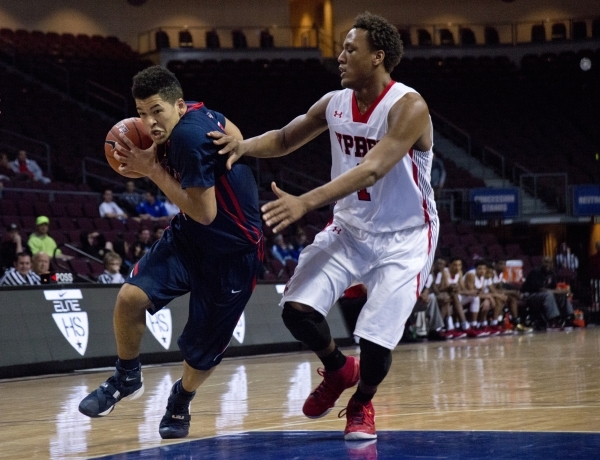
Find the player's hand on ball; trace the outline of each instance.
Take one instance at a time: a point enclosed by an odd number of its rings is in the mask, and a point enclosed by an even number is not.
[[[263,219],[268,226],[272,227],[274,234],[283,230],[291,224],[301,218],[308,210],[305,204],[301,198],[289,194],[283,191],[276,186],[275,182],[271,182],[271,187],[274,193],[278,196],[277,200],[267,203],[260,208],[263,213]]]
[[[124,134],[120,134],[121,141],[128,146],[129,150],[118,144],[114,145],[117,152],[113,153],[114,158],[120,162],[119,171],[122,174],[126,174],[137,173],[146,176],[150,176],[152,171],[157,165],[156,145],[154,142],[148,149],[143,150],[138,147]]]

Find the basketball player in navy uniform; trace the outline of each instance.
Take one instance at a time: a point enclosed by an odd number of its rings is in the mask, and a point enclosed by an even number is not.
[[[162,236],[132,269],[118,295],[114,313],[114,321],[118,358],[114,375],[80,402],[79,410],[90,418],[108,415],[119,400],[139,398],[144,389],[139,355],[141,340],[145,330],[145,315],[147,310],[153,314],[177,297],[190,292],[189,320],[177,342],[184,358],[183,376],[173,385],[165,414],[160,423],[159,432],[162,438],[180,438],[188,435],[190,424],[189,406],[196,390],[220,362],[238,321],[254,288],[262,254],[262,236],[257,187],[250,168],[243,164],[227,169],[225,157],[218,155],[216,147],[206,133],[214,130],[242,139],[239,129],[221,114],[208,109],[201,103],[185,103],[180,83],[171,72],[159,66],[144,69],[134,77],[132,91],[139,116],[151,134],[154,145],[143,152],[122,136],[130,151],[121,147],[115,157],[123,164],[119,167],[123,173],[139,173],[151,179],[180,210]],[[165,145],[164,157],[156,159],[157,145]]]
[[[439,226],[430,177],[433,155],[433,132],[427,104],[415,90],[392,80],[390,74],[402,57],[402,43],[396,28],[381,17],[366,13],[358,16],[346,37],[338,60],[343,90],[327,93],[306,112],[282,128],[244,141],[216,132],[210,134],[221,147],[220,153],[229,155],[228,166],[244,155],[263,158],[287,155],[329,128],[332,156],[332,181],[298,197],[283,192],[273,183],[272,188],[278,199],[262,206],[263,220],[278,233],[307,212],[335,202],[333,220],[300,255],[299,263],[285,290],[281,303],[283,321],[294,337],[306,344],[323,361],[324,369],[318,372],[325,378],[305,402],[303,412],[308,417],[317,418],[327,414],[345,389],[359,385],[346,407],[345,440],[376,439],[372,398],[391,367],[391,352],[400,340],[407,320],[429,274],[436,246]],[[333,304],[349,286],[358,282],[367,286],[368,298],[359,315],[354,335],[360,337],[360,360],[343,354],[334,344],[325,317]]]

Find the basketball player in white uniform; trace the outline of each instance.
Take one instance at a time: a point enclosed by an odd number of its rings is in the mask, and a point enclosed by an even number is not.
[[[305,343],[323,361],[324,369],[318,371],[325,379],[306,400],[303,411],[306,416],[316,419],[328,413],[344,390],[360,383],[347,406],[345,440],[376,439],[372,398],[391,367],[391,351],[400,340],[406,322],[429,274],[437,241],[439,224],[430,179],[433,154],[433,130],[426,102],[415,90],[392,80],[390,73],[402,57],[402,44],[396,28],[381,17],[366,13],[357,17],[344,42],[343,50],[338,58],[343,90],[327,93],[306,112],[282,128],[241,142],[219,133],[209,133],[222,148],[220,153],[229,154],[228,166],[243,155],[262,158],[282,156],[292,152],[329,128],[332,154],[332,178],[330,182],[298,197],[287,194],[273,183],[272,188],[278,199],[263,206],[263,218],[276,234],[309,211],[336,202],[333,220],[300,255],[299,263],[285,290],[282,300],[284,323],[295,338]],[[367,286],[368,299],[361,311],[354,334],[360,338],[361,360],[342,354],[332,339],[325,317],[333,304],[352,283],[361,282]]]

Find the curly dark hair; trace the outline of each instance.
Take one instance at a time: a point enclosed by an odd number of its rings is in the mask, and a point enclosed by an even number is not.
[[[385,70],[389,73],[398,65],[403,55],[403,44],[397,29],[384,18],[380,16],[366,12],[357,16],[354,23],[353,28],[365,29],[372,51],[381,50],[385,52],[384,63]]]
[[[181,85],[176,76],[166,68],[156,65],[145,69],[141,71],[133,77],[132,95],[136,99],[146,99],[157,94],[165,101],[174,105],[178,99],[183,98],[183,93]]]

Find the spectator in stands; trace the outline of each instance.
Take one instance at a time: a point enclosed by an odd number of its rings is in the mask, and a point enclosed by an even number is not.
[[[439,155],[435,154],[433,159],[431,173],[431,185],[433,189],[436,199],[439,195],[440,191],[444,186],[446,178],[446,172],[444,164]]]
[[[4,275],[0,280],[0,286],[16,286],[37,285],[41,284],[40,277],[31,270],[31,257],[27,252],[22,252],[17,255],[17,259],[14,263],[14,267],[6,271]]]
[[[160,226],[155,226],[153,229],[151,241],[151,245],[152,244],[157,241],[160,240],[164,232],[164,227]]]
[[[44,184],[51,183],[50,179],[44,176],[42,171],[38,164],[33,160],[28,159],[26,150],[19,150],[17,159],[10,163],[11,167],[15,173],[23,178],[37,182],[41,182]]]
[[[111,189],[106,189],[103,194],[104,201],[99,205],[99,213],[101,217],[113,218],[117,218],[123,220],[128,217],[126,213],[121,208],[117,203],[113,201],[113,193]]]
[[[307,238],[306,234],[302,228],[298,228],[294,236],[292,255],[292,259],[297,262],[300,254],[307,245]]]
[[[600,241],[596,241],[595,244],[596,253],[590,257],[590,285],[592,300],[592,311],[597,313],[600,309]]]
[[[50,222],[48,216],[38,216],[36,220],[36,231],[29,236],[28,245],[32,255],[34,255],[41,251],[42,251],[54,257],[64,260],[72,259],[72,256],[64,255],[57,245],[56,241],[48,234]]]
[[[168,214],[164,204],[161,200],[157,199],[155,193],[149,190],[144,193],[144,200],[137,206],[136,210],[140,218],[145,219],[155,220],[159,219],[163,217],[168,217]]]
[[[32,257],[31,264],[33,272],[41,278],[42,275],[46,275],[50,273],[50,256],[44,252],[40,251]]]
[[[286,242],[282,234],[279,233],[274,236],[273,241],[274,243],[272,247],[271,252],[274,258],[278,260],[285,265],[287,260],[293,260],[293,251],[294,249],[292,245]]]
[[[121,274],[126,275],[128,274],[131,267],[133,265],[130,259],[129,248],[129,243],[120,235],[113,243],[113,251],[120,256],[122,261],[120,271]]]
[[[118,253],[112,252],[107,252],[104,256],[103,260],[105,269],[103,273],[98,277],[98,283],[105,284],[123,284],[125,280],[120,271],[122,263],[122,260]]]
[[[540,329],[546,326],[547,330],[560,330],[563,326],[572,327],[573,312],[573,308],[569,299],[570,293],[570,289],[557,289],[557,284],[556,275],[553,269],[552,257],[544,256],[542,260],[542,265],[538,267],[534,267],[527,276],[521,288],[521,291],[531,312],[535,316],[541,316],[542,323],[536,322]]]
[[[149,250],[152,245],[150,229],[143,228],[139,230],[137,239],[132,248],[132,262],[134,263],[141,259],[142,256]]]
[[[1,273],[10,268],[11,268],[16,260],[17,254],[22,253],[24,250],[22,243],[22,239],[17,224],[11,223],[7,228],[3,239],[0,243],[0,265]]]
[[[123,207],[131,216],[137,216],[136,207],[142,202],[143,198],[141,194],[136,191],[135,182],[132,180],[127,180],[125,187],[125,191],[120,196],[120,202]]]
[[[80,249],[93,257],[101,260],[104,258],[105,254],[113,250],[113,246],[111,242],[107,241],[104,235],[100,232],[95,231],[91,232],[82,231],[80,234],[80,242],[81,246]]]
[[[180,211],[179,207],[176,205],[167,197],[164,203],[164,205],[167,211],[168,216],[171,217],[179,213]]]
[[[6,152],[0,152],[0,180],[10,181],[15,179],[16,175],[15,170],[14,172],[9,163],[8,156]]]

